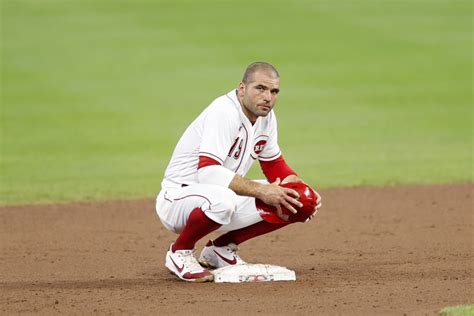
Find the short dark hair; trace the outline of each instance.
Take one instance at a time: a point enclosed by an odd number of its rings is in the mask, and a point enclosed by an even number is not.
[[[254,62],[247,67],[244,73],[242,80],[242,82],[246,84],[252,81],[252,77],[255,72],[260,71],[271,72],[278,78],[279,78],[279,74],[275,67],[272,65],[266,62]]]

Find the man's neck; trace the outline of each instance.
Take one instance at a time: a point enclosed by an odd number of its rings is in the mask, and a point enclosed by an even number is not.
[[[236,95],[239,102],[242,110],[244,114],[248,119],[253,126],[258,118],[251,114],[244,105],[243,100],[239,95],[237,89],[236,91]]]

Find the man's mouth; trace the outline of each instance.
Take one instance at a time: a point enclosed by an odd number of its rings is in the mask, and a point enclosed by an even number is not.
[[[259,106],[266,111],[270,111],[271,110],[271,106],[270,106],[266,104],[260,104]]]

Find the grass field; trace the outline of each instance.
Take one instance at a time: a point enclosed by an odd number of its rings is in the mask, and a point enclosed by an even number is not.
[[[213,99],[236,86],[246,65],[257,60],[265,60],[275,64],[280,71],[282,92],[276,110],[279,119],[280,143],[290,164],[309,182],[320,187],[460,182],[472,181],[472,6],[470,1],[219,1],[24,1],[2,0],[1,5],[1,119],[0,204],[13,204],[153,196],[159,189],[162,175],[177,139],[192,119]],[[256,167],[251,176],[260,176]]]
[[[443,308],[439,313],[443,316],[469,316],[474,315],[474,305],[458,305],[460,306],[449,307]]]

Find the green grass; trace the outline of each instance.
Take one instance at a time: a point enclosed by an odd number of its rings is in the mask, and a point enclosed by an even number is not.
[[[281,72],[281,95],[276,109],[279,120],[280,142],[287,160],[307,181],[320,187],[460,182],[472,181],[472,9],[470,1],[238,1],[123,1],[3,0],[1,22],[1,117],[0,204],[9,204],[153,196],[159,190],[162,174],[177,140],[188,124],[211,100],[236,86],[246,65],[256,60],[273,62]],[[258,167],[249,176],[259,177]]]
[[[439,313],[443,316],[470,316],[474,315],[474,305],[458,305],[460,306],[449,307],[443,308]]]

